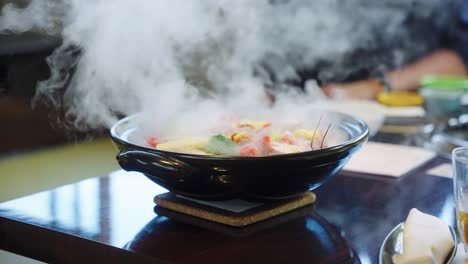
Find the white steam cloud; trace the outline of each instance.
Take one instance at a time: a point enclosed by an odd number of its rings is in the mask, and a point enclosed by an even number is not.
[[[400,25],[405,16],[386,12],[379,13],[380,7],[358,5],[358,1],[317,0],[313,1],[221,0],[150,0],[95,0],[91,1],[75,0],[34,0],[25,8],[19,8],[12,4],[4,5],[0,15],[0,32],[19,32],[33,30],[61,36],[64,43],[47,59],[52,71],[50,79],[39,84],[37,90],[38,96],[48,98],[56,104],[65,106],[77,126],[111,126],[117,119],[117,115],[127,115],[139,112],[150,112],[156,124],[182,112],[203,109],[213,113],[220,109],[230,109],[242,114],[261,110],[268,107],[261,81],[252,73],[259,72],[261,62],[269,61],[277,82],[297,78],[296,69],[314,65],[318,60],[332,58],[337,62],[350,50],[371,45],[375,37],[371,30],[377,26],[383,33],[402,37]],[[415,2],[423,3],[423,7],[433,8],[438,1],[393,1],[409,7]],[[286,98],[295,96],[285,92],[278,102],[290,102]],[[297,108],[305,105],[295,103]]]

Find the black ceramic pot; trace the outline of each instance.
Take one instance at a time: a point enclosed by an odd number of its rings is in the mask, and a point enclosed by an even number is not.
[[[258,157],[222,156],[198,155],[163,151],[144,146],[141,131],[138,120],[138,115],[130,116],[119,121],[111,129],[111,136],[115,144],[120,150],[117,159],[121,167],[128,171],[135,171],[143,173],[152,181],[175,193],[198,199],[213,200],[222,200],[234,198],[279,199],[288,198],[316,188],[338,172],[348,160],[353,153],[358,150],[367,139],[368,135],[367,125],[362,121],[341,113],[329,112],[325,114],[335,121],[333,128],[345,136],[342,142],[323,149],[298,153]]]

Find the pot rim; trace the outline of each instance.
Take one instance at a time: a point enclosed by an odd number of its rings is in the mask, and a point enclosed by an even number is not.
[[[193,154],[160,150],[132,143],[119,136],[116,130],[121,126],[143,115],[143,113],[139,113],[131,115],[119,120],[111,127],[110,132],[111,138],[116,142],[128,146],[129,148],[143,150],[164,155],[168,155],[186,158],[206,159],[215,160],[243,160],[247,161],[285,159],[309,157],[321,157],[342,152],[359,145],[368,139],[369,131],[367,124],[362,120],[347,114],[331,111],[324,111],[324,113],[328,113],[336,116],[340,116],[348,120],[354,121],[362,130],[358,136],[351,138],[340,144],[317,150],[313,150],[295,153],[279,154],[275,155],[251,157],[251,156],[216,155],[209,155]]]

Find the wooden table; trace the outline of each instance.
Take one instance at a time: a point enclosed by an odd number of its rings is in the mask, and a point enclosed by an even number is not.
[[[139,174],[118,171],[107,176],[98,177],[0,204],[0,249],[52,263],[203,263],[377,263],[379,247],[389,231],[406,218],[409,210],[414,207],[440,218],[454,226],[454,215],[451,179],[426,175],[426,170],[448,160],[437,158],[405,177],[398,179],[375,176],[355,176],[341,173],[316,190],[317,198],[315,204],[269,221],[245,228],[228,228],[203,222],[184,223],[187,219],[170,219],[154,212],[153,196],[166,191]]]

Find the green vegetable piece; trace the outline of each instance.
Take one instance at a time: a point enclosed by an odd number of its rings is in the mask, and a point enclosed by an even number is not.
[[[206,152],[214,154],[223,155],[235,155],[239,154],[239,146],[228,138],[222,135],[215,135],[210,138],[204,149]]]
[[[279,130],[275,130],[271,132],[270,137],[271,141],[279,141],[279,140],[281,136],[281,131]]]

